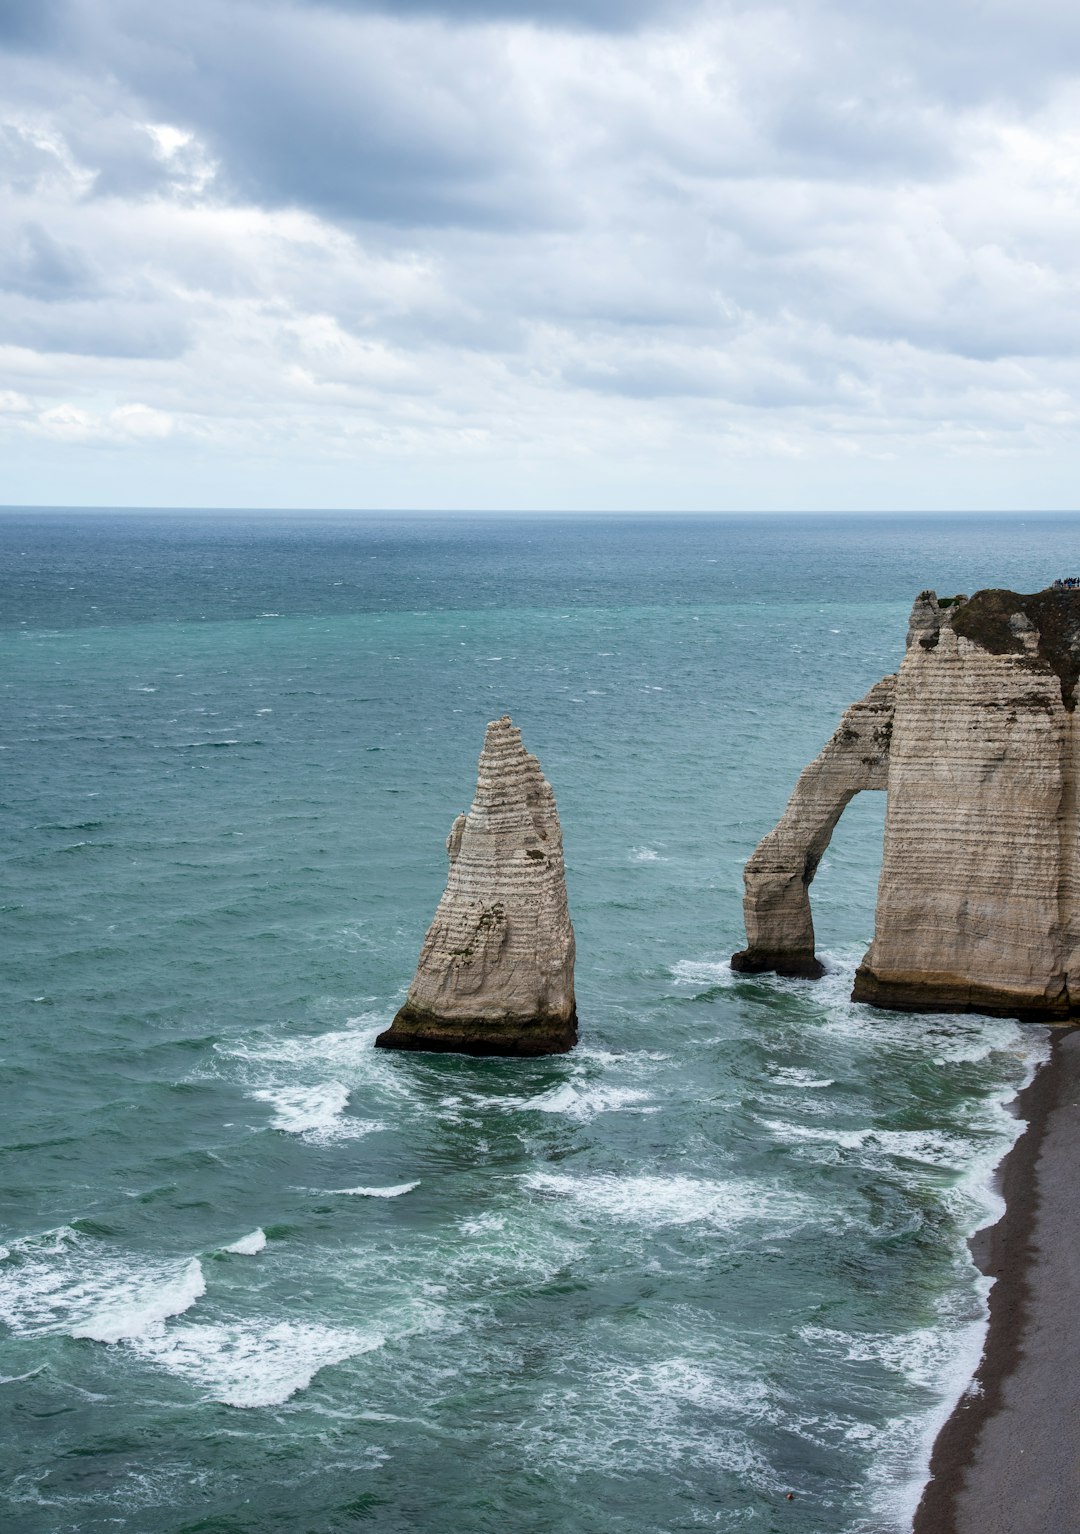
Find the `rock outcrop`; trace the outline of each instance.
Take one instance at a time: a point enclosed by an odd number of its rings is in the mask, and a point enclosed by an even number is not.
[[[861,701],[851,706],[820,755],[802,772],[780,822],[762,840],[746,865],[744,911],[748,947],[732,956],[732,968],[747,972],[774,971],[783,975],[817,977],[825,971],[817,958],[808,889],[845,806],[856,793],[866,789],[886,789],[892,723],[895,677],[890,676],[877,683]]]
[[[906,654],[897,683],[882,869],[873,942],[856,976],[854,999],[902,1009],[980,1011],[1023,1018],[1060,1019],[1080,1009],[1080,840],[1077,815],[1080,758],[1074,695],[1080,667],[1080,592],[1049,591],[1030,596],[992,589],[943,603],[927,592],[915,604]]]
[[[814,973],[812,924],[792,878],[804,855],[803,894],[845,800],[861,787],[886,787],[888,799],[874,938],[856,977],[853,999],[905,1010],[975,1011],[1049,1021],[1080,1013],[1080,741],[1077,736],[1075,692],[1080,669],[1080,591],[1051,590],[1033,595],[991,590],[942,601],[926,591],[914,605],[903,666],[852,709],[821,757],[802,776],[782,821],[753,854],[746,870],[748,949],[733,960],[736,967]],[[839,742],[848,719],[877,695],[881,698],[879,751],[864,763],[866,782],[844,779]]]
[[[574,990],[575,941],[567,906],[561,831],[553,793],[536,759],[524,750],[519,731],[507,716],[488,724],[472,808],[454,821],[447,843],[450,865],[447,885],[422,948],[417,970],[404,1005],[376,1042],[379,1047],[486,1055],[532,1056],[566,1052],[577,1042],[577,1023]]]

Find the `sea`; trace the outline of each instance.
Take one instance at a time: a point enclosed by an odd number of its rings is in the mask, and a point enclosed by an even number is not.
[[[0,1527],[12,1534],[649,1534],[899,1534],[910,1527],[935,1432],[966,1388],[983,1342],[988,1287],[968,1256],[967,1237],[1001,1211],[991,1174],[1020,1128],[1008,1104],[1047,1054],[1047,1030],[1006,1020],[877,1012],[849,1001],[853,972],[872,934],[885,796],[863,794],[846,811],[812,889],[824,980],[735,976],[727,960],[743,944],[741,867],[849,703],[900,662],[911,601],[926,586],[948,595],[994,584],[1032,591],[1080,570],[1080,519],[1066,515],[396,516],[7,510],[0,518],[3,1032],[0,1048]],[[372,1042],[401,1003],[446,876],[445,834],[470,801],[486,722],[509,712],[553,785],[562,822],[577,959],[580,1047],[565,1057],[526,1061],[381,1053]]]

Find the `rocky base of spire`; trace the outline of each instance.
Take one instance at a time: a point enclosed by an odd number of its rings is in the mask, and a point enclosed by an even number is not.
[[[851,999],[884,1009],[912,1012],[975,1013],[1012,1018],[1025,1022],[1064,1023],[1076,1016],[1080,1010],[1070,998],[1063,979],[1057,989],[1039,990],[980,983],[949,974],[902,973],[880,976],[864,963],[857,969]]]
[[[799,953],[791,950],[771,950],[749,947],[732,955],[730,962],[732,970],[740,973],[755,974],[770,972],[784,977],[818,979],[825,975],[825,967],[812,951]]]
[[[534,1057],[569,1052],[579,1040],[576,1009],[568,1017],[447,1019],[422,1011],[406,1003],[396,1015],[390,1027],[375,1039],[376,1048],[463,1054],[477,1056]]]

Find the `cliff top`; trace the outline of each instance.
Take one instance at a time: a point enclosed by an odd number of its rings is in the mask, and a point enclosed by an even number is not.
[[[907,644],[916,643],[926,650],[936,648],[944,625],[989,653],[1022,655],[1052,671],[1060,679],[1062,702],[1068,711],[1075,709],[1077,683],[1080,678],[1080,588],[1051,587],[1028,595],[1001,588],[986,588],[971,595],[939,599],[932,590],[921,593],[913,608]]]

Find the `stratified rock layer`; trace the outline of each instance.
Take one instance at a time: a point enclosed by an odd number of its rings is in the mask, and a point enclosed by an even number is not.
[[[1049,591],[1030,596],[993,589],[943,603],[925,592],[913,609],[907,652],[897,680],[884,847],[874,939],[855,980],[854,999],[900,1009],[977,1011],[1034,1019],[1064,1018],[1080,1009],[1080,839],[1077,810],[1080,757],[1074,694],[1080,663],[1080,592]]]
[[[845,802],[861,788],[887,788],[888,800],[874,939],[856,977],[853,999],[905,1010],[976,1011],[1051,1021],[1080,1013],[1080,746],[1074,709],[1080,666],[1080,591],[1053,590],[1032,595],[990,590],[940,601],[925,591],[913,608],[904,661],[896,678],[887,678],[851,709],[822,755],[803,772],[782,821],[761,843],[746,867],[747,950],[733,957],[734,968],[809,975],[818,973],[807,889]]]
[[[380,1047],[487,1055],[532,1056],[566,1052],[577,1042],[577,1023],[573,981],[575,942],[567,905],[561,831],[553,793],[535,758],[526,752],[509,716],[488,724],[474,802],[467,816],[457,816],[447,841],[450,869],[447,885],[426,938],[405,1004],[376,1042]]]
[[[762,840],[746,865],[744,909],[748,947],[732,956],[732,968],[744,972],[774,971],[784,975],[818,977],[824,969],[817,957],[808,889],[844,807],[858,791],[886,788],[892,726],[895,677],[890,676],[877,683],[861,701],[851,706],[820,755],[802,772],[781,821]]]

